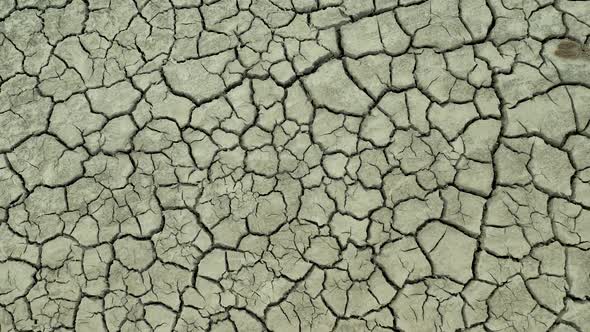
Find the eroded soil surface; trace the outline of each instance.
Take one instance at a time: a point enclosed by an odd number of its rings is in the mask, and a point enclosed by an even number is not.
[[[590,331],[590,50],[590,1],[563,0],[0,0],[0,331],[109,331],[317,332],[328,331],[485,332]]]

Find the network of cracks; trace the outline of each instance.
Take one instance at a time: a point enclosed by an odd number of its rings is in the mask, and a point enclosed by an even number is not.
[[[256,332],[260,331],[553,332],[590,332],[590,47],[590,2],[573,0],[0,0],[0,331],[164,332],[169,331]]]

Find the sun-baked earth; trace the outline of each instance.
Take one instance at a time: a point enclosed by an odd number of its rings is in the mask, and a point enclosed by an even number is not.
[[[0,0],[0,332],[147,332],[256,332],[393,331],[416,332],[590,332],[590,1],[568,0]]]

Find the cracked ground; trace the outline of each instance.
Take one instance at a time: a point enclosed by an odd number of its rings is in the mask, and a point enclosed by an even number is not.
[[[103,331],[321,332],[325,331],[484,332],[590,332],[590,1],[570,0],[0,0],[0,332]]]

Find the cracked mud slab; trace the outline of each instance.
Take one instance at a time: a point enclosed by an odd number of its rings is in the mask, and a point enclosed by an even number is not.
[[[328,331],[483,332],[590,332],[590,1],[575,0],[0,0],[0,332],[106,331],[319,332]]]

